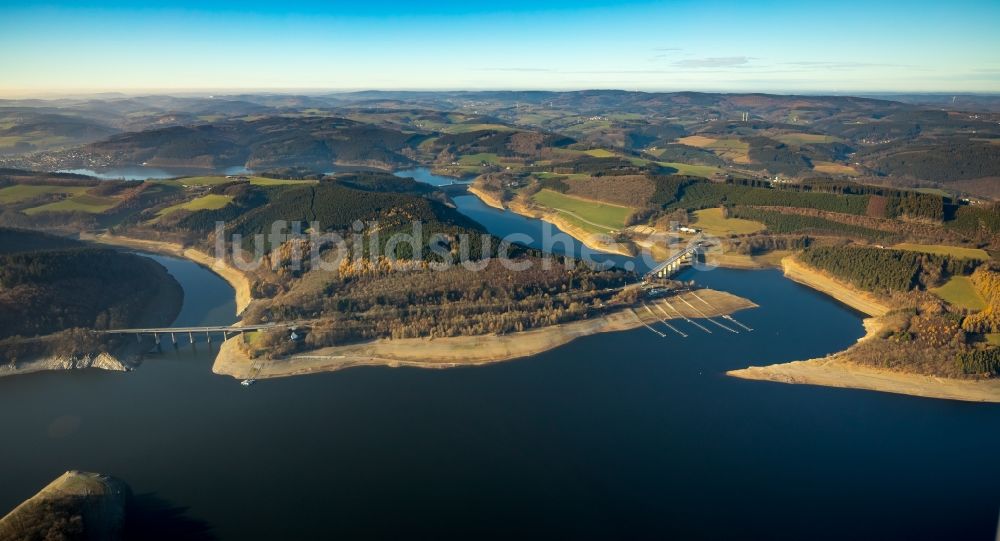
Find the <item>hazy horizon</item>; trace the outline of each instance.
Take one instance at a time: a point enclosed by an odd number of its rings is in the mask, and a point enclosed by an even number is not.
[[[835,92],[782,90],[778,89],[770,91],[675,88],[655,89],[593,88],[457,88],[369,88],[339,89],[332,88],[298,89],[238,88],[220,89],[96,89],[73,91],[17,91],[10,93],[0,92],[0,99],[13,100],[34,100],[93,99],[120,97],[137,97],[166,96],[184,98],[236,97],[242,95],[273,95],[327,97],[336,95],[369,92],[411,92],[415,93],[428,92],[470,92],[610,92],[619,91],[649,93],[677,93],[688,92],[710,94],[758,94],[780,96],[792,96],[796,95],[822,97],[865,97],[889,99],[893,96],[999,96],[1000,92],[940,91],[839,91]]]
[[[119,91],[130,93],[290,92],[309,93],[370,89],[401,90],[547,90],[616,89],[648,91],[759,92],[789,94],[944,93],[1000,93],[1000,39],[992,27],[1000,17],[1000,3],[982,1],[873,4],[851,1],[832,6],[803,5],[797,2],[583,1],[443,2],[428,7],[390,0],[376,0],[359,5],[317,2],[270,3],[220,0],[174,2],[168,7],[149,2],[55,0],[0,7],[0,71],[0,97],[22,97]]]

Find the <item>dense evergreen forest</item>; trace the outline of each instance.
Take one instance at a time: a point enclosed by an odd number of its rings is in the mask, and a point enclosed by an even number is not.
[[[785,214],[775,211],[758,209],[747,207],[737,206],[729,210],[729,217],[751,220],[763,223],[771,233],[778,234],[798,233],[816,235],[839,236],[876,242],[891,242],[900,236],[884,231],[833,221],[818,217],[789,214]]]
[[[103,248],[93,248],[45,235],[0,229],[0,239],[20,238],[17,244],[4,244],[4,253],[0,254],[0,338],[43,335],[76,327],[102,329],[129,326],[138,320],[164,287],[177,286],[155,262],[136,255]],[[17,246],[25,247],[27,243],[36,244],[25,251],[11,248]]]
[[[1000,348],[989,348],[991,349],[969,351],[959,353],[957,357],[957,361],[962,371],[967,374],[988,374],[994,376],[1000,376]]]
[[[946,227],[956,230],[962,233],[985,241],[991,239],[995,241],[1000,234],[1000,203],[996,203],[986,206],[960,206],[955,213],[954,219],[945,223]]]
[[[945,142],[927,143],[919,143],[886,149],[873,149],[866,153],[874,158],[873,168],[880,174],[907,177],[946,183],[957,180],[1000,176],[1000,154],[993,143],[985,141],[976,141],[961,139],[953,139]]]
[[[244,239],[250,239],[253,235],[270,233],[273,222],[281,220],[300,224],[298,229],[303,232],[316,223],[324,232],[339,232],[345,239],[358,232],[354,225],[360,223],[365,226],[360,232],[368,236],[378,231],[378,248],[384,248],[390,236],[396,233],[413,233],[413,223],[420,223],[422,254],[413,254],[410,244],[399,244],[395,257],[410,259],[420,256],[432,261],[438,256],[431,250],[430,241],[435,234],[453,238],[461,234],[468,235],[473,254],[481,253],[482,236],[486,233],[478,224],[439,202],[403,193],[376,192],[351,188],[335,182],[324,181],[318,185],[275,189],[268,194],[267,203],[233,218],[227,225],[227,233],[242,235]],[[366,249],[370,249],[370,243],[366,242]]]
[[[811,266],[824,270],[865,290],[885,294],[910,291],[915,288],[925,288],[939,284],[952,275],[964,275],[970,273],[980,263],[974,260],[962,259],[945,256],[908,251],[856,246],[820,246],[806,249],[801,256],[802,261]]]

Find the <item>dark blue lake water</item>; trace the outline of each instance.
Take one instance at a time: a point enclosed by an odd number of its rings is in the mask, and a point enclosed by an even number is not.
[[[863,334],[859,314],[772,271],[717,271],[685,271],[684,277],[752,299],[762,307],[735,314],[755,332],[708,334],[688,326],[690,338],[660,337],[644,329],[586,337],[541,355],[496,365],[445,370],[366,368],[261,382],[249,388],[210,372],[213,354],[204,343],[152,356],[134,373],[87,371],[39,374],[0,379],[0,423],[4,428],[0,459],[0,509],[9,509],[67,469],[100,470],[123,478],[140,494],[154,495],[188,532],[206,532],[224,539],[309,539],[335,537],[480,538],[542,537],[724,539],[993,539],[1000,507],[1000,406],[934,400],[862,391],[744,381],[724,376],[730,368],[814,357],[845,348]],[[221,279],[191,262],[157,256],[188,291],[178,325],[234,321],[233,292]]]

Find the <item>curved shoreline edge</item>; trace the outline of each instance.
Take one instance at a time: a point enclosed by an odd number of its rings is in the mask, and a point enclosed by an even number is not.
[[[71,470],[66,472],[0,518],[0,539],[40,539],[53,533],[63,534],[58,538],[109,539],[120,539],[124,529],[128,503],[132,496],[131,488],[123,481],[106,475]],[[81,521],[82,535],[74,535],[73,529],[69,523],[52,524],[55,513],[63,513],[66,519],[74,515]]]
[[[19,360],[14,367],[4,359],[0,359],[0,377],[14,376],[40,372],[91,368],[123,372],[132,370],[140,363],[143,352],[148,351],[153,343],[147,339],[137,343],[129,339],[111,351],[79,356],[75,355],[55,354]],[[167,269],[155,261],[145,258],[144,262],[152,266],[150,271],[157,282],[156,296],[148,304],[146,308],[136,325],[152,327],[168,325],[174,321],[181,310],[185,293],[182,287],[169,273]]]
[[[241,349],[234,338],[224,342],[213,366],[214,373],[241,379],[262,379],[340,370],[356,366],[418,367],[436,369],[482,365],[532,356],[564,345],[578,338],[600,333],[631,330],[646,325],[655,325],[661,320],[630,307],[603,316],[553,325],[505,335],[462,336],[441,338],[385,339],[349,345],[323,348],[274,360],[251,360]],[[703,289],[697,293],[716,309],[702,309],[710,317],[726,315],[758,306],[751,301],[726,292]],[[686,309],[679,308],[685,315],[692,318],[700,316]],[[655,309],[659,301],[649,301],[649,305]]]
[[[408,366],[427,368],[446,368],[487,364],[531,356],[563,345],[577,338],[599,333],[631,330],[656,321],[629,308],[600,317],[561,324],[505,335],[465,336],[431,339],[413,339],[379,340],[357,344],[320,349],[274,361],[259,361],[251,359],[240,348],[235,338],[222,342],[213,365],[213,373],[241,379],[253,378],[260,379],[333,371],[355,366],[378,365],[393,367]],[[240,272],[200,251],[173,243],[104,234],[83,238],[92,241],[188,259],[217,274],[235,289],[238,315],[252,302],[249,280]],[[732,314],[740,310],[758,307],[751,301],[726,292],[704,289],[698,293],[717,310],[702,309],[710,317]],[[693,318],[699,316],[691,313],[686,315]]]
[[[930,398],[975,402],[1000,403],[1000,380],[968,380],[938,377],[879,369],[857,364],[846,358],[845,350],[825,357],[728,371],[727,375],[743,379],[794,384],[805,384],[876,391]],[[882,329],[880,317],[892,309],[889,305],[877,297],[802,264],[791,255],[782,259],[782,268],[788,278],[821,292],[869,316],[863,320],[866,333],[858,342],[875,338]]]
[[[186,248],[180,244],[106,234],[98,235],[81,235],[80,239],[104,244],[141,250],[158,254],[184,258],[206,268],[219,276],[229,284],[235,291],[236,312],[239,317],[252,301],[251,286],[249,279],[240,271],[228,265],[225,261],[217,259],[202,251],[191,248]]]
[[[937,377],[876,369],[847,361],[842,350],[822,358],[787,362],[727,371],[726,375],[743,379],[796,384],[805,384],[876,391],[930,398],[977,402],[1000,403],[1000,380],[979,381]],[[874,338],[882,327],[878,319],[892,309],[887,302],[870,293],[859,290],[851,285],[802,264],[792,254],[781,259],[781,268],[787,278],[826,295],[868,316],[863,322],[867,333],[858,341]],[[523,215],[549,221],[591,248],[602,249],[588,243],[587,235],[573,228],[563,228],[557,217],[539,216],[511,206],[510,210]],[[768,267],[738,258],[723,258],[719,266],[748,270]],[[499,208],[495,197],[485,197],[481,191],[470,186],[469,191],[481,199],[485,204]]]

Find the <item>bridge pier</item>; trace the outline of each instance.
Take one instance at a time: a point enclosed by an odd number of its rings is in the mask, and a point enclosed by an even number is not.
[[[193,345],[194,344],[193,333],[194,332],[189,332],[189,343]]]
[[[206,333],[206,337],[207,343],[211,344],[211,339],[210,334],[207,330]]]
[[[141,333],[136,333],[135,335],[137,340],[138,341],[136,342],[141,344]]]

